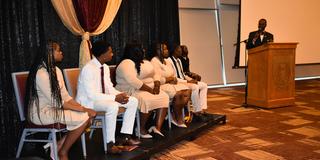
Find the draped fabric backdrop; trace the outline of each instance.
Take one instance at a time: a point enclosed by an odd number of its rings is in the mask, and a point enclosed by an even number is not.
[[[64,59],[60,66],[62,68],[78,67],[79,53],[79,45],[82,39],[74,35],[64,25],[54,8],[50,0],[1,0],[0,5],[0,107],[0,159],[10,158],[15,156],[16,149],[22,130],[17,110],[11,77],[12,72],[28,70],[36,53],[37,48],[48,40],[55,40],[61,43]],[[153,41],[166,41],[170,43],[179,43],[179,39],[178,0],[123,0],[116,16],[110,27],[104,32],[97,36],[92,37],[91,41],[103,39],[111,43],[115,54],[113,60],[108,64],[116,64],[122,55],[123,48],[126,42],[135,41],[140,42],[147,48]],[[27,146],[32,149],[32,145],[25,145]]]
[[[104,32],[111,24],[121,4],[121,0],[72,0],[74,1],[68,0],[51,0],[52,3],[59,16],[64,24],[73,34],[82,36],[82,41],[80,45],[79,60],[79,66],[82,67],[91,59],[90,51],[91,45],[89,40],[90,36],[98,35]]]

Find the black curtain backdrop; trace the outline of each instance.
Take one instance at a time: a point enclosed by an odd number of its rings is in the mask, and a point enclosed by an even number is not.
[[[23,71],[27,71],[29,68],[35,55],[37,48],[48,40],[54,40],[60,42],[64,56],[64,59],[59,68],[69,68],[78,66],[79,52],[79,46],[81,41],[81,37],[73,35],[62,23],[51,4],[50,0],[1,0],[0,5],[0,94],[0,159],[14,157],[22,130],[22,125],[20,121],[16,104],[11,77],[11,72]],[[178,0],[123,0],[117,15],[111,26],[102,34],[98,36],[92,37],[91,42],[102,39],[111,43],[115,54],[113,60],[108,64],[116,64],[120,59],[125,43],[135,41],[142,43],[147,48],[151,43],[156,42],[165,41],[169,43],[179,43],[179,29]]]

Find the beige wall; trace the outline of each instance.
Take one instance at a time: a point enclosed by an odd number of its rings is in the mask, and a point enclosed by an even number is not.
[[[295,76],[297,78],[305,77],[309,77],[320,76],[320,65],[296,65]]]
[[[319,41],[320,33],[319,29],[320,27],[319,18],[320,20],[320,11],[319,13],[320,0],[309,0],[305,1],[301,0],[241,0],[241,40],[247,39],[249,32],[256,30],[258,25],[258,20],[262,18],[267,18],[267,25],[266,30],[274,34],[274,42],[298,42],[296,50],[296,64],[320,63],[320,46],[318,42]],[[244,64],[244,58],[241,59],[240,64]],[[240,57],[244,57],[242,53]],[[258,6],[264,6],[262,7],[256,7]]]
[[[216,23],[216,17],[214,7],[213,1],[208,1],[202,0],[197,3],[192,4],[190,0],[185,1],[189,3],[181,3],[184,1],[179,1],[179,12],[180,32],[180,36],[181,44],[188,46],[190,62],[190,67],[191,71],[198,73],[202,76],[202,80],[206,82],[210,85],[219,84],[223,84],[222,76],[221,59],[220,48]],[[201,5],[206,4],[208,5]]]
[[[220,9],[221,17],[221,26],[224,48],[225,71],[226,75],[226,79],[227,83],[236,83],[243,82],[245,81],[244,70],[245,69],[232,69],[235,59],[235,53],[236,47],[232,44],[235,44],[237,39],[238,21],[238,10],[239,6],[237,5],[221,5],[221,11]]]
[[[190,51],[191,67],[192,71],[200,73],[205,81],[209,84],[213,85],[218,84],[223,84],[223,80],[222,75],[223,71],[221,65],[222,64],[218,33],[217,29],[214,0],[179,0],[180,28],[181,43],[187,45]],[[238,25],[239,1],[237,0],[221,0],[220,2],[224,4],[220,6],[221,27],[224,56],[225,69],[224,69],[226,76],[226,83],[228,84],[244,82],[244,69],[232,69],[233,64],[234,64],[235,48],[232,44],[236,43]],[[320,76],[320,65],[314,65],[302,66],[298,65],[296,68],[296,77],[303,77]]]

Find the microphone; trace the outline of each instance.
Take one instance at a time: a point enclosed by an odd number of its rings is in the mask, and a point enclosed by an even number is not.
[[[259,29],[257,33],[256,31],[255,37],[254,35],[253,42],[254,42],[259,38],[261,34],[260,30]]]
[[[263,33],[263,29],[261,28],[259,28],[258,32],[256,34],[257,37],[261,36]]]
[[[247,43],[249,41],[246,39],[244,40],[233,44],[233,46],[236,46],[241,43]]]

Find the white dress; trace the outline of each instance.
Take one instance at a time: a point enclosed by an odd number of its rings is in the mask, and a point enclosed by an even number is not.
[[[120,91],[126,92],[129,95],[133,96],[137,98],[139,102],[139,108],[141,112],[146,113],[152,110],[159,108],[167,108],[169,104],[169,96],[164,92],[160,90],[159,94],[155,95],[148,92],[139,90],[143,84],[147,85],[152,88],[154,87],[154,80],[159,80],[160,76],[155,74],[153,66],[149,61],[144,60],[144,63],[141,64],[140,74],[138,74],[133,61],[128,59],[124,59],[118,66],[116,70],[116,79],[117,83],[116,88]]]
[[[40,120],[37,111],[35,103],[30,107],[31,111],[30,114],[30,118],[31,122],[37,125],[47,125],[51,124],[58,123],[66,124],[68,130],[73,130],[79,127],[89,119],[87,112],[81,112],[70,110],[64,110],[64,115],[62,114],[56,121],[54,114],[56,113],[52,105],[51,107],[51,89],[49,81],[49,75],[46,69],[43,67],[37,71],[36,78],[36,87],[38,95],[39,103],[39,110]],[[61,92],[62,104],[72,99],[72,98],[67,92],[61,70],[56,66],[56,72]]]
[[[165,61],[166,64],[161,63],[159,59],[157,57],[153,57],[151,61],[152,65],[153,64],[155,72],[157,72],[157,74],[161,75],[160,81],[161,83],[161,90],[162,90],[168,94],[171,100],[174,97],[177,91],[189,89],[187,86],[181,83],[173,84],[165,83],[167,77],[175,76],[174,71],[169,62],[168,63],[166,58]]]

